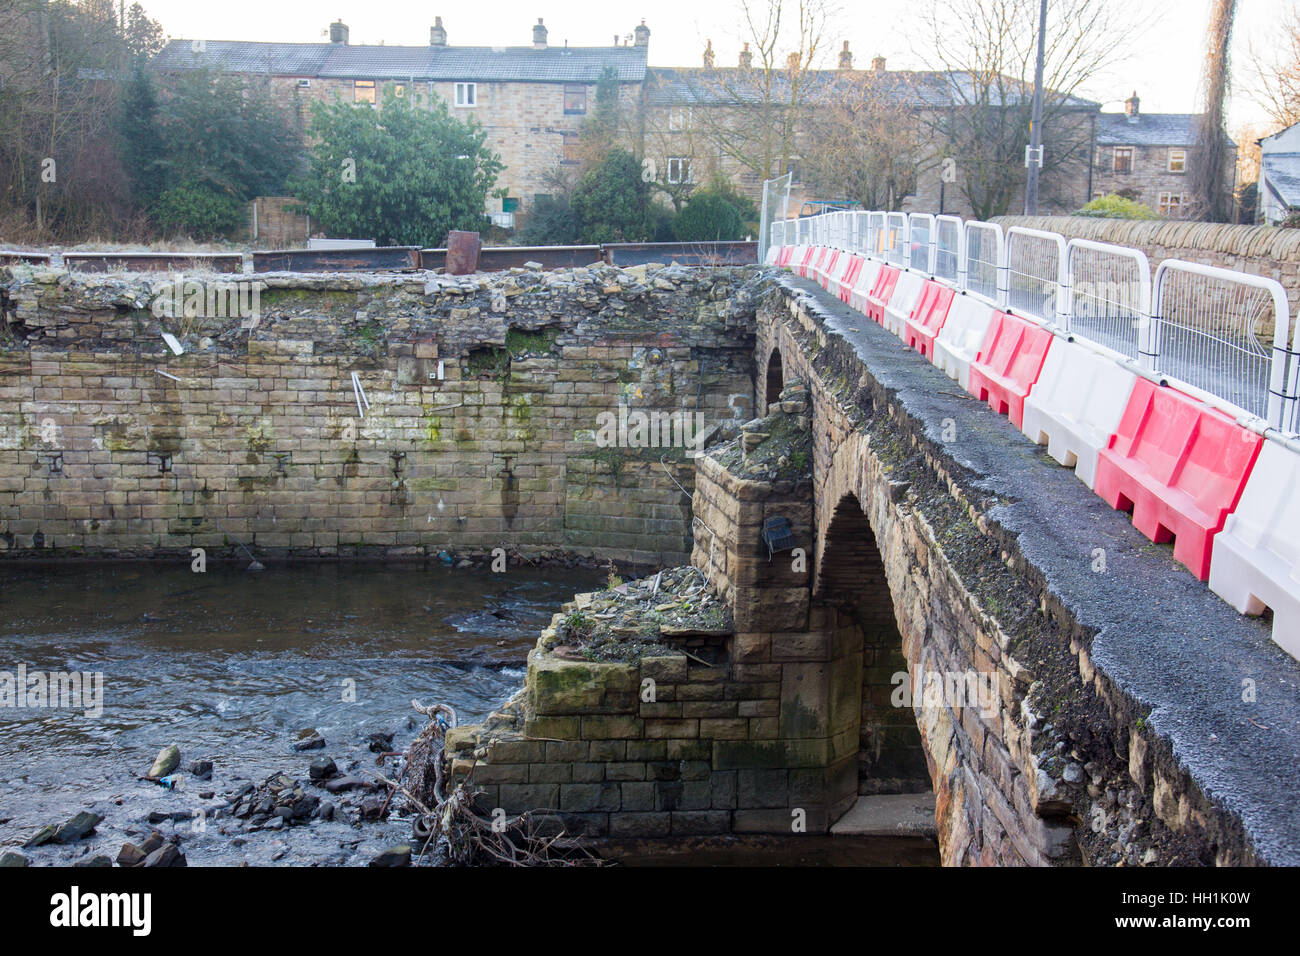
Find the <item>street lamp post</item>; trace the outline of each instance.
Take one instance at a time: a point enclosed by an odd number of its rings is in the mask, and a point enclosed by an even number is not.
[[[1025,161],[1028,171],[1026,184],[1025,213],[1028,216],[1038,215],[1038,201],[1040,173],[1043,163],[1042,125],[1046,22],[1047,16],[1047,0],[1041,0],[1037,42],[1037,55],[1034,94],[1031,119],[1030,144],[1027,148]]]

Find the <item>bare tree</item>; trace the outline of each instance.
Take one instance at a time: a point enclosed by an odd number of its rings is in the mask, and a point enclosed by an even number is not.
[[[853,199],[867,209],[898,210],[904,198],[914,193],[926,151],[910,85],[882,71],[844,71],[825,84],[805,105],[799,139],[804,166],[803,179],[824,197]]]
[[[796,155],[797,120],[827,42],[827,32],[838,10],[835,0],[740,0],[738,10],[744,41],[749,44],[750,66],[692,71],[692,123],[711,148],[761,181],[787,171]]]
[[[1255,98],[1267,112],[1278,130],[1300,123],[1300,9],[1293,10],[1289,20],[1279,25],[1282,38],[1277,50],[1268,55],[1252,50],[1251,60],[1259,82],[1254,84],[1256,91]]]
[[[917,51],[936,71],[934,95],[939,104],[929,114],[929,125],[941,149],[957,163],[958,187],[978,219],[1007,213],[1025,180],[1024,152],[1030,136],[1039,3],[1035,0],[932,0],[922,14],[925,35],[933,40],[933,48]],[[1043,198],[1060,204],[1077,202],[1068,185],[1082,178],[1067,173],[1086,168],[1093,145],[1092,107],[1079,99],[1079,92],[1117,60],[1130,32],[1121,0],[1060,0],[1052,5],[1047,34],[1043,120],[1044,143]]]
[[[1238,0],[1214,0],[1208,30],[1203,94],[1204,108],[1197,124],[1197,143],[1191,166],[1192,217],[1216,221],[1226,221],[1231,217],[1233,200],[1226,178],[1228,159],[1227,139],[1224,127],[1225,103],[1228,87],[1230,44]]]

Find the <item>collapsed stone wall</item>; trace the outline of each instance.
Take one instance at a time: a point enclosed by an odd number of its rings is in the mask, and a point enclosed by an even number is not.
[[[690,466],[680,440],[672,447],[609,447],[600,431],[603,413],[656,411],[693,426],[750,416],[755,269],[617,268],[599,266],[547,273],[530,270],[461,278],[432,275],[259,275],[257,316],[236,315],[205,304],[177,318],[158,318],[152,305],[175,289],[172,276],[83,275],[13,266],[0,276],[0,556],[165,555],[198,547],[226,555],[240,540],[264,554],[399,556],[499,548],[574,551],[648,564],[681,562],[690,549]],[[201,289],[249,277],[188,276]],[[160,336],[165,330],[179,338],[186,354],[173,356]],[[355,374],[369,406],[353,390]]]

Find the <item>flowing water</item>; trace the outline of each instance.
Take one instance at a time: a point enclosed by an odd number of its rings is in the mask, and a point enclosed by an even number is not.
[[[179,837],[190,864],[287,863],[360,864],[386,845],[411,842],[410,819],[354,827],[346,822],[320,822],[281,831],[246,832],[234,820],[207,817],[232,792],[280,771],[305,781],[312,758],[329,754],[342,770],[362,777],[379,769],[366,741],[370,734],[395,732],[393,750],[404,750],[422,723],[410,701],[450,703],[464,723],[475,722],[520,687],[527,650],[561,602],[599,582],[596,571],[512,569],[504,574],[431,566],[297,565],[255,573],[214,567],[199,575],[183,565],[112,564],[58,569],[0,568],[0,671],[102,673],[102,714],[72,708],[0,706],[0,849],[15,849],[46,824],[59,824],[84,808],[105,816],[96,834],[73,845],[24,850],[34,863],[68,863],[100,852],[115,857],[123,842],[147,834],[149,813],[177,816],[154,827]],[[187,779],[183,790],[169,791],[142,779],[160,749],[171,743],[182,749],[181,774],[194,758],[212,759],[216,770],[210,783]],[[303,728],[316,728],[328,743],[324,750],[293,753],[292,739]]]

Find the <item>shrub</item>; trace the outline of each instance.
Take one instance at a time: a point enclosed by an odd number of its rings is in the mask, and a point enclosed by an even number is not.
[[[234,197],[220,193],[210,187],[194,182],[187,182],[164,190],[150,209],[151,215],[160,228],[169,233],[185,233],[196,239],[205,239],[227,235],[240,225],[242,218],[242,204]]]
[[[1074,213],[1075,216],[1098,218],[1149,220],[1161,218],[1156,212],[1149,207],[1124,196],[1113,193],[1093,200]]]

